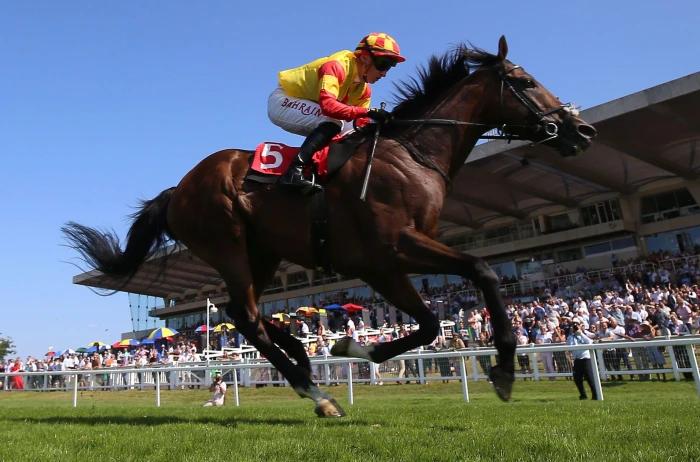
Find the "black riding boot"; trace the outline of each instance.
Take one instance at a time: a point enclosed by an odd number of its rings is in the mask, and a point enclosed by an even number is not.
[[[340,130],[340,126],[331,122],[324,122],[311,132],[303,143],[295,160],[285,173],[279,180],[280,184],[303,188],[314,188],[321,189],[320,185],[305,178],[303,172],[304,167],[311,161],[313,154],[326,146],[330,141]]]

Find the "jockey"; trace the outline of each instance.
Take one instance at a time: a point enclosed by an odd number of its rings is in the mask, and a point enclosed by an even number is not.
[[[287,171],[280,179],[281,184],[304,187],[312,187],[317,185],[303,177],[303,167],[310,162],[314,153],[327,145],[337,133],[346,133],[352,129],[352,120],[367,117],[377,122],[385,122],[391,115],[383,109],[370,109],[371,85],[382,78],[396,64],[406,60],[401,54],[398,43],[386,33],[370,33],[361,40],[354,51],[343,50],[296,68],[285,70],[279,73],[279,85],[271,94],[268,101],[268,115],[271,121],[288,132],[306,136],[297,157]]]

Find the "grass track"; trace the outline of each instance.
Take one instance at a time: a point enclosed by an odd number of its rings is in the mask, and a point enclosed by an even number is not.
[[[298,399],[289,388],[241,389],[241,407],[232,406],[232,400],[223,408],[200,408],[210,394],[204,390],[163,391],[161,408],[156,408],[153,391],[103,392],[82,392],[76,409],[72,409],[70,393],[0,393],[0,460],[5,461],[215,461],[460,461],[700,461],[700,404],[692,382],[630,383],[605,386],[605,402],[579,401],[573,382],[560,380],[555,382],[517,382],[513,403],[501,403],[485,383],[470,383],[471,404],[462,401],[460,384],[355,386],[355,406],[347,406],[347,388],[336,387],[329,389],[349,413],[345,419],[328,420],[315,418],[311,401]]]

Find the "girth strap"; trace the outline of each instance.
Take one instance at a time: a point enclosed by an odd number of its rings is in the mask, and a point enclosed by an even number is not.
[[[315,263],[327,273],[331,275],[333,271],[329,253],[328,207],[324,191],[314,192],[311,198],[311,225],[310,229],[311,235],[311,241]]]

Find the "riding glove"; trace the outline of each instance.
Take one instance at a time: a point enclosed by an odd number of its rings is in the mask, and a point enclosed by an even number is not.
[[[368,110],[367,115],[366,116],[378,123],[386,123],[392,119],[392,114],[384,109],[378,108],[373,108]]]

